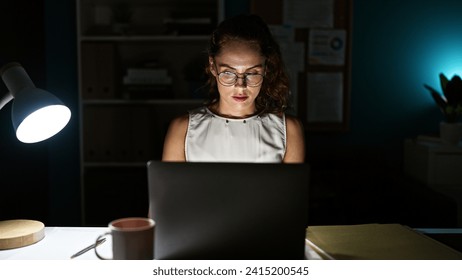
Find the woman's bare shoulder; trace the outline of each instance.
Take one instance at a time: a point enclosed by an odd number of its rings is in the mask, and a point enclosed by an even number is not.
[[[294,116],[286,115],[286,122],[287,140],[286,153],[283,162],[288,163],[300,163],[304,162],[305,154],[305,150],[304,131],[303,126],[300,120]]]
[[[173,128],[179,129],[181,128],[185,128],[188,126],[189,118],[189,114],[185,114],[178,116],[173,119],[170,124],[170,127]]]
[[[303,130],[303,126],[301,122],[297,117],[290,115],[285,115],[286,123],[286,124],[289,129],[302,130]]]
[[[172,120],[169,127],[164,141],[164,145],[162,159],[164,161],[185,161],[185,149],[184,147],[188,124],[189,117],[188,113],[177,117]]]

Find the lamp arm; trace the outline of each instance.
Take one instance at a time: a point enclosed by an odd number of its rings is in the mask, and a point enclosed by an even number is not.
[[[13,94],[12,96],[11,92],[7,92],[1,99],[0,97],[0,110],[9,102],[13,99]]]
[[[0,70],[0,75],[7,88],[14,97],[20,91],[25,88],[35,88],[34,84],[25,70],[22,65],[16,62],[12,62],[3,66]]]

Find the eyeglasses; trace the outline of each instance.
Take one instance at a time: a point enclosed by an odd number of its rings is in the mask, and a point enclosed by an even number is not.
[[[218,73],[218,81],[224,86],[234,86],[239,78],[242,79],[246,86],[253,87],[259,86],[263,81],[264,75],[256,73],[246,73],[242,74],[242,77],[238,76],[236,73],[228,71],[223,71],[225,72]]]

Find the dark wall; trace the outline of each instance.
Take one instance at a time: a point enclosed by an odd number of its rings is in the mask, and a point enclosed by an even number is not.
[[[75,1],[45,0],[45,29],[46,81],[47,89],[57,95],[72,110],[72,118],[64,130],[49,140],[49,192],[50,203],[49,220],[51,224],[66,225],[78,225],[81,221],[80,188],[80,167],[79,126],[80,118],[79,114],[77,60],[76,12]]]
[[[71,121],[63,131],[49,140],[34,144],[23,144],[16,139],[11,120],[11,102],[0,111],[0,187],[2,195],[0,197],[0,219],[37,219],[48,225],[76,225],[80,223],[79,159],[78,138],[78,121],[76,61],[75,1],[29,0],[19,0],[17,1],[0,1],[0,27],[2,38],[0,46],[0,65],[14,61],[21,63],[37,87],[50,91],[63,101],[72,111]],[[0,88],[0,94],[5,94],[7,90],[2,81]]]
[[[394,165],[401,161],[401,149],[404,138],[425,134],[438,133],[438,123],[442,120],[442,116],[423,84],[426,83],[439,89],[438,74],[443,71],[449,78],[455,73],[462,73],[462,19],[459,15],[462,5],[462,1],[452,0],[436,1],[426,0],[400,1],[396,0],[354,0],[353,19],[351,109],[351,130],[343,135],[314,135],[309,137],[309,143],[316,147],[361,146],[374,147],[382,150]]]
[[[0,188],[1,192],[0,199],[0,219],[23,218],[46,220],[48,216],[48,207],[49,203],[48,194],[48,143],[24,144],[17,140],[13,128],[11,118],[11,102],[0,111]],[[14,61],[21,63],[37,87],[44,88],[46,84],[45,34],[44,25],[43,0],[35,1],[0,1],[0,27],[2,39],[0,46],[0,65]],[[2,81],[0,87],[0,94],[5,94],[7,90]]]
[[[324,203],[318,210],[328,214],[320,218],[319,223],[398,222],[412,226],[433,227],[453,226],[455,222],[456,205],[453,199],[434,192],[410,179],[402,173],[403,151],[404,138],[412,138],[422,134],[438,134],[438,124],[443,118],[427,90],[423,86],[424,82],[439,89],[438,75],[441,71],[449,77],[462,71],[462,19],[459,12],[462,8],[462,2],[455,0],[432,1],[425,0],[400,1],[396,0],[354,0],[353,17],[351,109],[350,131],[343,134],[327,134],[311,133],[307,134],[308,157],[316,169],[316,186]]]

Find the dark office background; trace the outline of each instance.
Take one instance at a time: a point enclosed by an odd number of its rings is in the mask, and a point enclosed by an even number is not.
[[[320,224],[385,222],[397,222],[414,226],[451,226],[456,208],[451,200],[433,193],[402,175],[402,147],[404,139],[422,134],[437,133],[442,116],[423,87],[423,82],[438,87],[438,73],[443,72],[450,76],[462,70],[462,20],[460,13],[462,2],[457,0],[411,0],[407,1],[389,0],[354,0],[353,17],[351,109],[350,130],[344,133],[307,132],[307,160],[313,167],[313,187],[312,222]],[[54,93],[69,106],[73,114],[69,126],[49,141],[30,145],[20,143],[15,137],[11,123],[11,103],[0,110],[0,220],[18,218],[38,219],[49,225],[80,225],[79,108],[78,100],[75,1],[49,0],[18,0],[0,2],[0,24],[1,28],[0,65],[14,60],[22,63],[36,85]],[[249,1],[227,1],[227,15],[248,11]],[[7,91],[1,82],[0,94]]]

